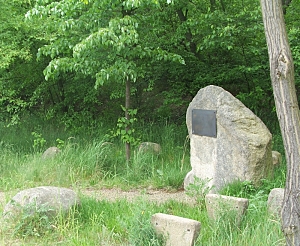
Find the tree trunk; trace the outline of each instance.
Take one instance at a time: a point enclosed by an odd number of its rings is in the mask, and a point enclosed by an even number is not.
[[[261,0],[261,5],[268,48],[270,67],[270,72],[277,114],[279,121],[284,144],[287,167],[286,185],[282,210],[282,230],[286,238],[287,245],[300,246],[300,206],[299,199],[300,191],[299,187],[300,163],[300,118],[294,80],[294,71],[293,62],[290,49],[287,38],[283,14],[282,4],[282,0]]]
[[[197,46],[195,42],[193,40],[193,35],[190,28],[188,28],[186,35],[186,39],[189,44],[190,51],[198,58],[199,58],[199,55],[197,51]],[[185,15],[182,9],[178,9],[180,10],[177,10],[177,14],[179,18],[182,23],[186,23],[187,21],[187,10]]]
[[[127,78],[126,82],[125,105],[125,117],[129,122],[130,118],[130,113],[129,115],[128,110],[130,107],[130,82]],[[128,142],[126,142],[125,145],[126,159],[128,163],[130,160],[130,156],[131,152],[130,147],[130,143]],[[126,130],[127,133],[130,128],[128,125],[125,130]]]

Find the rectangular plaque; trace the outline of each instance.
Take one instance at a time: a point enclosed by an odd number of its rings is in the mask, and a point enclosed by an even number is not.
[[[216,110],[211,110],[193,109],[192,112],[192,134],[203,136],[213,137],[216,138],[217,136],[217,127]]]

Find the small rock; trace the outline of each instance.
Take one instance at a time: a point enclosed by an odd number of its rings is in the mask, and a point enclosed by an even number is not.
[[[55,147],[51,147],[49,148],[43,153],[42,158],[43,159],[53,158],[54,157],[62,151],[59,148]]]
[[[278,216],[280,219],[281,213],[281,211],[284,198],[284,189],[282,188],[275,188],[271,190],[268,197],[267,205],[269,213],[273,215]]]
[[[282,158],[281,154],[277,151],[272,151],[272,155],[273,163],[274,166],[279,166],[281,164]]]
[[[161,146],[159,144],[151,142],[144,142],[139,145],[138,150],[140,152],[147,152],[156,154],[160,154],[161,152]]]

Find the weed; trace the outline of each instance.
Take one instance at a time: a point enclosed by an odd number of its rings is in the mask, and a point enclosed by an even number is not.
[[[34,150],[39,151],[45,146],[46,140],[41,136],[43,135],[36,132],[33,132],[31,133],[34,138],[33,142],[33,146]]]
[[[33,202],[23,206],[13,203],[16,208],[18,212],[14,212],[14,214],[9,214],[7,218],[10,218],[10,229],[12,229],[14,235],[23,237],[27,237],[31,236],[40,237],[53,231],[54,225],[54,219],[50,215],[51,209],[47,205],[43,205],[37,206],[35,202]]]
[[[137,113],[137,109],[128,109],[123,106],[121,106],[121,107],[125,114],[126,114],[131,118],[129,119],[126,117],[121,117],[118,119],[117,128],[115,131],[111,131],[112,138],[113,137],[120,137],[122,142],[125,143],[129,143],[133,145],[133,146],[137,146],[140,142],[140,139],[134,136],[135,130],[132,125],[137,121],[136,115]]]
[[[57,148],[62,149],[65,147],[65,141],[58,138],[56,140],[56,144]]]
[[[164,245],[164,241],[163,237],[156,234],[152,225],[151,222],[152,211],[149,211],[148,207],[149,207],[145,201],[141,200],[139,200],[137,204],[132,210],[132,218],[130,222],[129,220],[129,225],[128,232],[130,245],[135,246],[147,245],[150,246],[160,246]]]
[[[195,198],[201,209],[204,209],[205,207],[205,197],[209,192],[212,188],[207,184],[212,180],[210,179],[201,179],[195,176],[194,175],[194,179],[193,183],[190,183],[186,189],[186,194],[190,196]]]

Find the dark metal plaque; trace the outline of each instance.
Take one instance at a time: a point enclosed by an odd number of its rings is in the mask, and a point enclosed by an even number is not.
[[[211,110],[193,109],[192,112],[192,134],[203,136],[213,137],[216,138],[217,136],[217,125],[216,114],[216,110]]]

